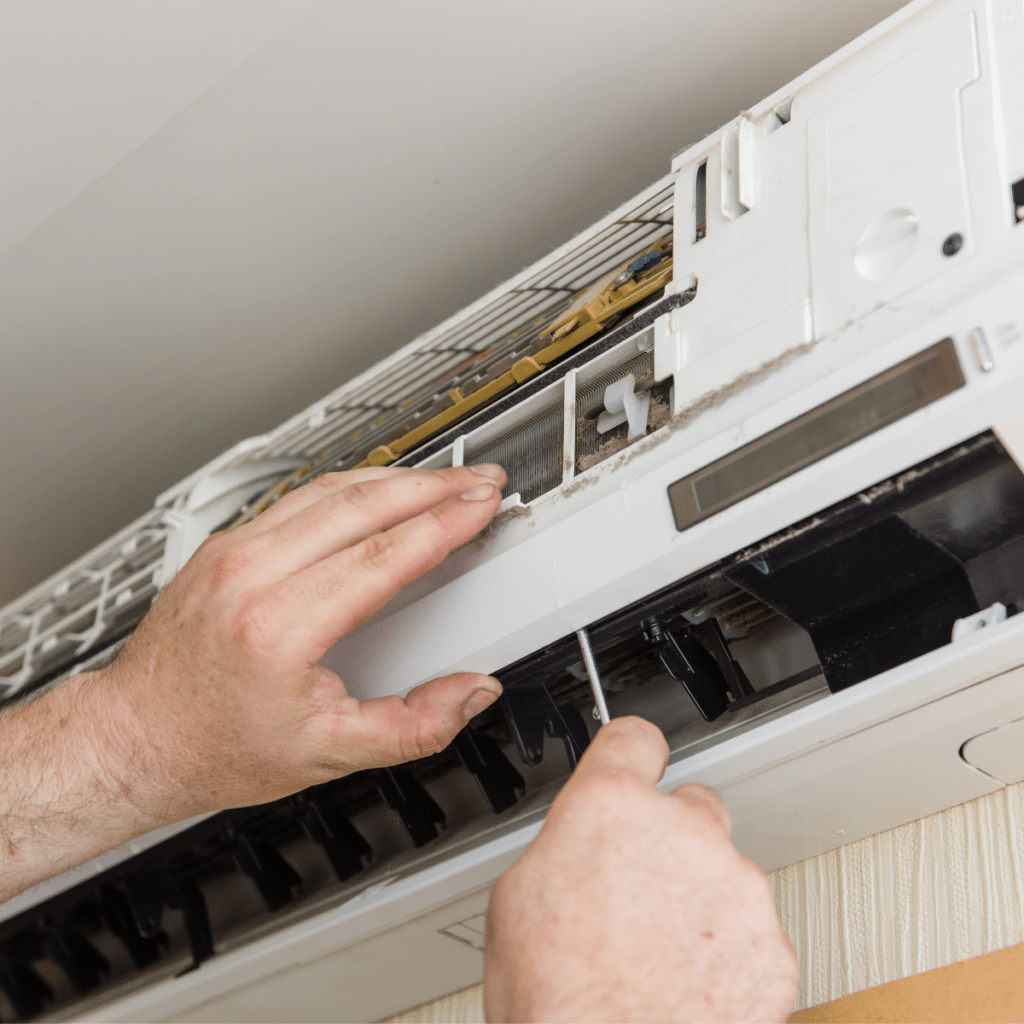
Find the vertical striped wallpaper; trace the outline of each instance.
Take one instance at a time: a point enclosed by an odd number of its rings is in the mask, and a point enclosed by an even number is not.
[[[796,949],[802,967],[797,1009],[839,998],[853,992],[1024,942],[1024,787],[1022,783],[774,872],[770,878],[779,916]],[[475,986],[389,1019],[397,1024],[464,1024],[483,1020],[482,986]]]

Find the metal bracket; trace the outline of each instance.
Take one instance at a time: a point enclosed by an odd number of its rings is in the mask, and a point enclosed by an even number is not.
[[[205,900],[199,886],[192,880],[174,875],[168,869],[151,869],[125,873],[123,880],[132,915],[139,932],[143,937],[154,939],[163,934],[160,926],[165,908],[180,911],[183,915],[193,962],[182,974],[197,968],[215,953],[212,932]]]
[[[415,847],[419,848],[436,838],[440,830],[447,827],[446,815],[410,771],[404,769],[384,768],[377,777],[378,790],[388,806],[398,814]]]
[[[563,739],[570,766],[575,767],[589,743],[589,733],[581,715],[573,705],[556,705],[544,683],[528,683],[507,687],[503,694],[502,705],[520,756],[526,766],[536,766],[543,758],[544,735]]]
[[[516,804],[518,797],[525,796],[526,789],[523,777],[505,756],[497,742],[485,733],[467,727],[456,736],[453,746],[464,768],[474,775],[494,813],[500,813]]]
[[[372,849],[363,836],[339,810],[325,806],[319,801],[305,793],[299,793],[290,798],[290,808],[311,840],[321,847],[328,859],[339,881],[345,881],[361,871],[372,857]]]

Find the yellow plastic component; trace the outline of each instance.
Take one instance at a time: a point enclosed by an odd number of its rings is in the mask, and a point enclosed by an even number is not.
[[[578,295],[572,305],[550,328],[551,342],[538,352],[515,363],[512,369],[464,398],[457,389],[449,393],[454,405],[386,445],[373,449],[356,468],[387,465],[401,457],[406,451],[464,417],[506,390],[531,378],[553,362],[609,326],[630,308],[667,285],[672,280],[672,241],[671,237],[658,241],[635,256],[631,263],[649,253],[657,252],[663,258],[656,266],[640,272],[617,286],[614,281],[622,276],[628,264],[620,266]]]
[[[672,240],[671,235],[654,243],[574,297],[571,305],[547,330],[548,344],[537,352],[519,359],[509,370],[467,395],[457,387],[448,392],[451,406],[386,444],[372,449],[355,468],[389,465],[422,442],[465,417],[503,393],[541,372],[558,359],[617,322],[629,309],[667,285],[672,279]],[[231,525],[238,526],[253,519],[331,460],[331,452],[324,452],[311,462],[290,474],[269,490]],[[628,269],[653,252],[662,257],[657,264],[630,273]],[[372,422],[374,426],[381,426],[390,414],[384,413]],[[350,441],[356,441],[366,430],[364,426],[350,436]],[[488,354],[483,352],[461,365],[466,366]],[[402,409],[414,403],[415,398],[403,403]],[[462,367],[458,367],[445,376],[451,376]]]

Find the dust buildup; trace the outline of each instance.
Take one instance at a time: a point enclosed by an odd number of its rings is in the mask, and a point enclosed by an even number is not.
[[[582,472],[616,454],[642,438],[627,439],[628,425],[624,423],[605,434],[595,450],[579,454],[577,465],[577,472]],[[670,379],[651,390],[648,417],[647,436],[668,424],[671,418],[671,407],[669,399],[669,392],[671,385]]]

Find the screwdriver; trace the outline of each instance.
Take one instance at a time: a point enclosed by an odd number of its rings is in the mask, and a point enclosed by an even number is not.
[[[607,724],[610,718],[596,663],[591,646],[589,636],[585,628],[576,632],[593,695],[596,707],[598,711],[602,725]]]

